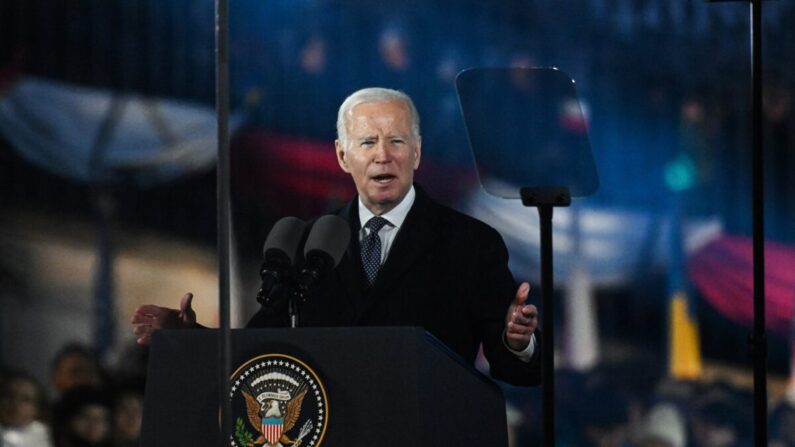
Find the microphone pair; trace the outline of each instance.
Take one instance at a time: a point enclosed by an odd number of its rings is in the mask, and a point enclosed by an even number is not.
[[[269,303],[271,291],[279,284],[285,284],[297,290],[301,296],[313,285],[338,264],[346,250],[350,239],[350,231],[348,223],[337,215],[324,215],[313,223],[303,245],[303,257],[300,256],[302,243],[307,227],[307,223],[295,217],[285,217],[276,222],[267,237],[263,249],[264,262],[260,270],[262,286],[257,295],[257,301],[261,304]],[[299,267],[297,263],[302,260],[304,264]]]

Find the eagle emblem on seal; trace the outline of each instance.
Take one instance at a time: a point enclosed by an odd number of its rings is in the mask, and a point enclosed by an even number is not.
[[[234,432],[230,437],[230,445],[235,447],[318,447],[322,441],[325,433],[328,417],[328,411],[325,391],[316,374],[305,364],[297,359],[281,354],[269,354],[252,359],[239,368],[230,378],[231,386],[230,396],[234,422]]]
[[[252,427],[259,428],[261,435],[250,445],[260,445],[265,443],[269,446],[284,446],[296,444],[296,440],[291,439],[285,434],[293,428],[300,415],[301,406],[307,391],[305,386],[299,390],[298,395],[291,397],[289,393],[275,396],[268,396],[261,404],[257,398],[246,392],[242,392],[246,402],[248,420]]]

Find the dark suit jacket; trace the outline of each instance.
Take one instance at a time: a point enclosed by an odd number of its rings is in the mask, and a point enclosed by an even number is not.
[[[517,286],[508,268],[508,255],[506,246],[496,230],[477,220],[434,202],[418,186],[416,198],[372,287],[368,287],[361,264],[358,236],[359,232],[358,199],[352,200],[339,214],[351,223],[351,243],[340,264],[313,288],[300,313],[300,326],[422,326],[470,363],[474,362],[481,342],[494,378],[518,385],[537,385],[540,381],[539,348],[530,363],[522,362],[504,346],[502,339],[507,309],[515,294]],[[285,304],[277,300],[277,304],[263,307],[248,324],[252,327],[288,326]]]

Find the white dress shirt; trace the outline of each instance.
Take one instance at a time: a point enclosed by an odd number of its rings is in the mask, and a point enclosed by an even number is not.
[[[396,236],[415,200],[416,194],[414,187],[412,185],[410,190],[397,206],[388,212],[381,215],[388,223],[382,227],[378,234],[381,241],[381,265],[383,265],[393,244]],[[360,196],[359,201],[359,216],[361,228],[359,235],[359,242],[361,242],[369,235],[370,229],[365,227],[366,223],[375,215],[364,205]]]

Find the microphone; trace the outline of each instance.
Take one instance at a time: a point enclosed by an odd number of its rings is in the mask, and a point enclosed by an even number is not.
[[[263,250],[264,262],[260,270],[262,281],[261,287],[257,294],[257,300],[260,304],[264,304],[268,301],[271,290],[287,276],[299,252],[299,247],[305,231],[306,223],[295,217],[284,217],[275,223],[266,239]]]
[[[304,249],[305,264],[299,275],[298,284],[301,291],[306,291],[317,281],[337,265],[346,251],[350,238],[350,230],[348,222],[336,215],[326,215],[321,217],[314,223],[306,241]]]

